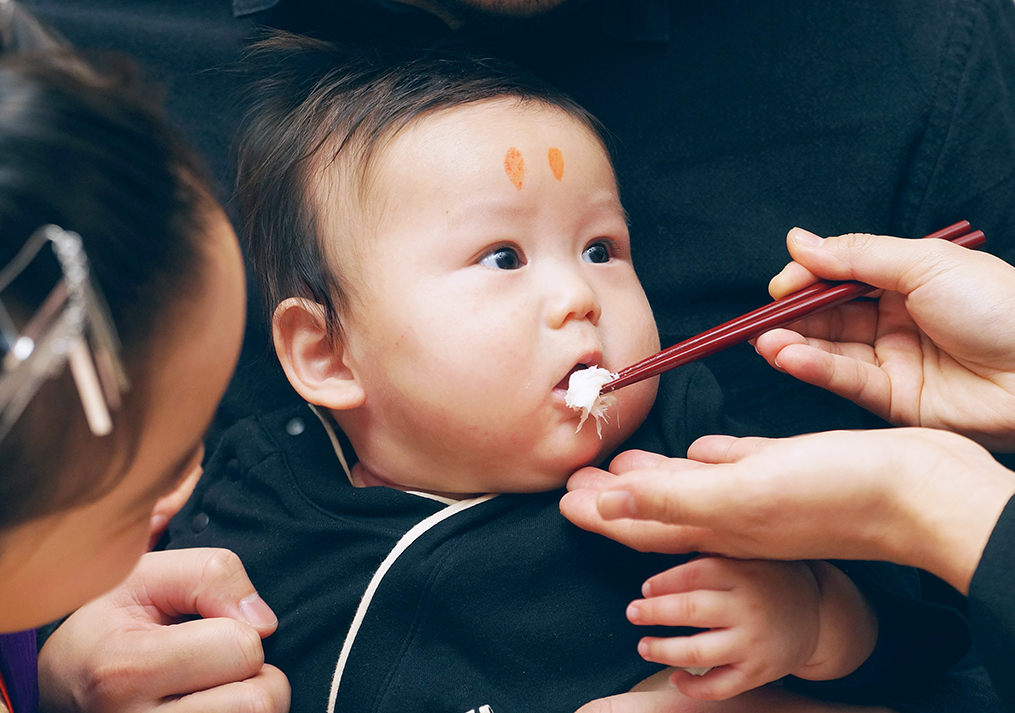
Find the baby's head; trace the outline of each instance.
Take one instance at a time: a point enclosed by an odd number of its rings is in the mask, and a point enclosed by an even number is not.
[[[328,409],[351,441],[360,460],[353,481],[459,496],[473,493],[542,491],[561,487],[574,469],[601,460],[642,422],[655,396],[655,381],[621,390],[601,440],[590,426],[576,432],[579,415],[563,402],[568,378],[573,370],[594,364],[615,371],[658,351],[659,341],[651,311],[631,263],[628,231],[609,157],[594,120],[567,97],[509,65],[455,55],[391,62],[345,55],[311,39],[275,39],[256,51],[275,72],[253,90],[257,102],[241,148],[240,182],[252,250],[271,313],[276,350],[291,384],[311,403]]]

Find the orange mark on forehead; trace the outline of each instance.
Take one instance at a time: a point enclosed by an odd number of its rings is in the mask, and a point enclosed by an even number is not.
[[[557,147],[551,147],[548,152],[548,161],[552,172],[555,178],[559,181],[561,180],[564,172],[564,162],[562,153]]]
[[[524,162],[520,151],[511,146],[506,153],[504,159],[504,169],[508,177],[517,189],[521,189],[524,176]]]

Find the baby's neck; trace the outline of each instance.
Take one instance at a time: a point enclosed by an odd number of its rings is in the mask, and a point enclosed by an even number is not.
[[[436,496],[453,500],[463,500],[479,496],[484,493],[453,493],[408,487],[391,481],[377,474],[371,470],[360,461],[352,466],[350,476],[353,486],[358,488],[369,487],[386,487],[407,492],[421,492]]]

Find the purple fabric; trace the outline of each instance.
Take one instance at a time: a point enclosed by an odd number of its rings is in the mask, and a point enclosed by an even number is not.
[[[11,634],[0,634],[0,673],[11,699],[14,713],[37,713],[39,693],[37,671],[37,654],[35,629]]]

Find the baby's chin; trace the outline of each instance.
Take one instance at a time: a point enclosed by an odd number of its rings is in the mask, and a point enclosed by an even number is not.
[[[516,473],[507,473],[503,472],[483,478],[448,479],[438,483],[412,483],[397,484],[373,480],[369,481],[369,485],[390,487],[409,492],[417,492],[454,500],[464,500],[489,494],[532,494],[556,491],[564,488],[571,475],[585,465],[597,464],[580,462],[577,466],[570,463],[551,469],[541,469],[537,472],[532,469],[521,469]],[[368,487],[367,481],[357,479],[354,472],[354,484],[358,487]]]
[[[563,489],[571,475],[585,466],[600,466],[629,435],[614,423],[604,423],[602,438],[597,435],[595,427],[588,423],[581,431],[567,433],[567,447],[559,447],[541,457],[533,453],[530,459],[523,458],[508,464],[492,462],[488,465],[470,469],[466,466],[443,463],[439,464],[419,465],[412,469],[415,478],[402,480],[394,478],[366,466],[360,461],[352,468],[352,481],[355,487],[386,487],[409,492],[417,492],[455,500],[463,500],[492,493],[513,493],[517,494],[549,492]]]
[[[485,493],[499,493],[530,494],[548,492],[564,489],[569,478],[577,471],[586,466],[601,466],[616,447],[597,449],[594,455],[584,458],[570,458],[552,465],[544,464],[540,467],[520,468],[516,474],[504,473],[493,479],[489,479],[477,484],[477,489]]]

